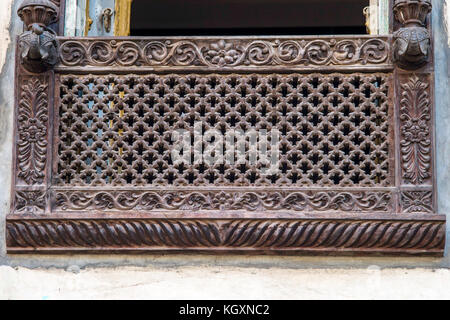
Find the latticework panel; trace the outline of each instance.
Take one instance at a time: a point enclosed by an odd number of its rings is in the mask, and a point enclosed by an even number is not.
[[[62,76],[60,89],[61,101],[60,109],[57,185],[142,185],[161,186],[168,185],[291,186],[390,186],[388,99],[387,74],[275,75],[228,75],[170,74],[142,76],[133,75],[121,76]],[[246,133],[252,130],[257,131],[278,132],[277,144],[268,143],[268,151],[276,151],[277,159],[275,170],[263,172],[261,163],[252,160],[249,151],[251,147],[250,136],[245,136],[245,156],[240,158],[235,154],[230,158],[213,158],[217,161],[207,161],[203,158],[196,158],[195,151],[207,151],[205,135],[212,128],[225,137],[231,131],[240,130]],[[188,136],[190,157],[183,154],[185,161],[174,161],[172,153],[177,141],[173,136],[174,129],[182,129]],[[236,149],[231,150],[224,137],[221,150],[228,155]],[[204,135],[199,147],[195,136],[197,132]]]

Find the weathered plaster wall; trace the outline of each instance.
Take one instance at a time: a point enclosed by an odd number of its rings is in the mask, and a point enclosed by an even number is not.
[[[8,28],[10,24],[11,16],[11,4],[9,1],[6,5],[6,9],[1,11],[0,12],[0,65],[3,66],[5,61],[6,53],[8,47],[10,43],[10,37],[9,33]]]
[[[423,299],[450,299],[450,291],[446,285],[450,280],[450,269],[441,269],[433,271],[422,269],[393,269],[381,270],[375,266],[364,270],[348,270],[344,269],[324,270],[295,270],[225,267],[210,267],[206,268],[190,267],[168,269],[149,267],[145,268],[125,267],[119,269],[99,268],[74,273],[56,269],[46,270],[33,270],[21,268],[0,267],[0,279],[4,281],[0,286],[0,299],[107,299],[244,299]]]
[[[450,46],[450,42],[447,18],[450,18],[450,13],[449,8],[450,1],[437,0],[433,0],[433,15],[432,19],[433,23],[434,47],[435,71],[435,94],[436,116],[436,168],[438,199],[438,209],[440,213],[447,215],[447,221],[450,216],[450,118],[450,101],[449,97],[450,93],[449,80],[450,74],[449,70]],[[447,255],[448,257],[449,231],[449,227],[450,223],[447,223]]]
[[[191,255],[6,255],[5,244],[5,216],[9,208],[12,137],[12,126],[14,62],[14,39],[23,27],[15,13],[20,2],[16,0],[3,0],[0,12],[0,207],[0,267],[0,298],[10,298],[27,297],[41,299],[47,297],[87,298],[118,297],[120,293],[131,297],[228,298],[265,298],[288,297],[294,298],[355,297],[391,297],[450,297],[450,287],[441,289],[442,284],[450,281],[450,274],[447,269],[441,269],[434,272],[434,268],[450,268],[450,258],[448,254],[443,258],[348,257],[221,256]],[[450,215],[450,122],[448,58],[449,41],[445,29],[443,0],[433,0],[433,26],[435,39],[436,82],[437,172],[439,212]],[[411,268],[427,268],[413,270],[389,269],[394,267]],[[370,290],[369,283],[376,283],[375,290]],[[124,266],[141,267],[131,269]]]

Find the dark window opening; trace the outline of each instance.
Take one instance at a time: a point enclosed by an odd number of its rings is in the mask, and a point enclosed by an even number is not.
[[[166,36],[201,35],[284,35],[365,34],[366,32],[363,10],[368,4],[369,0],[150,0],[134,0],[132,5],[131,26],[131,36]]]

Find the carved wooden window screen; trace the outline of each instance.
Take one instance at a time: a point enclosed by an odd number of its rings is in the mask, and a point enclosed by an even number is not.
[[[44,7],[50,16],[58,10],[46,0],[29,0],[18,11],[30,30],[19,37],[16,85],[17,91],[15,165],[12,210],[7,219],[7,242],[9,252],[90,251],[170,251],[324,253],[442,254],[445,240],[445,217],[436,213],[433,165],[433,72],[428,50],[429,31],[424,27],[431,4],[425,0],[397,0],[393,11],[403,13],[397,17],[396,33],[388,36],[293,37],[91,38],[59,37],[45,27],[51,20],[32,25],[33,10]],[[267,173],[260,161],[252,161],[250,137],[240,140],[245,151],[244,157],[237,157],[234,144],[220,144],[232,161],[206,162],[195,158],[195,148],[206,148],[204,140],[196,140],[196,133],[204,134],[212,128],[222,135],[239,130],[278,130],[277,144],[272,144],[274,137],[268,138],[268,150],[276,152],[279,160],[274,171]],[[173,139],[175,130],[184,130],[178,137],[189,144],[182,154],[184,161],[174,161],[172,153],[178,141]],[[40,35],[41,51],[49,54],[36,57],[32,41],[40,27],[45,31]],[[416,26],[406,23],[416,16]]]

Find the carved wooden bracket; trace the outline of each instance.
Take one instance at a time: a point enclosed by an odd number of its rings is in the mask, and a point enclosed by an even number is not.
[[[58,9],[55,4],[47,0],[24,0],[18,10],[18,14],[24,23],[27,30],[19,36],[18,45],[19,46],[21,63],[28,71],[38,73],[43,72],[51,68],[57,63],[58,57],[58,44],[56,38],[56,33],[47,27],[56,21],[58,14]]]
[[[408,69],[416,69],[420,67],[428,61],[431,40],[429,32],[427,28],[427,19],[428,15],[431,11],[432,6],[430,0],[396,0],[393,9],[395,19],[403,26],[393,33],[394,38],[393,53],[394,61],[403,68]]]

